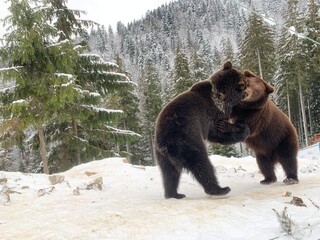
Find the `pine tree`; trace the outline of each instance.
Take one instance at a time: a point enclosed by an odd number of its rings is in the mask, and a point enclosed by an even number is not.
[[[50,158],[54,161],[54,166],[60,166],[59,162],[67,163],[71,166],[96,159],[112,156],[120,154],[118,144],[124,144],[128,142],[136,141],[138,135],[131,131],[124,129],[119,123],[124,114],[119,104],[113,104],[116,100],[120,101],[132,85],[124,73],[120,73],[117,64],[106,62],[99,56],[94,54],[84,53],[79,55],[80,56],[75,69],[78,86],[77,91],[82,96],[64,109],[70,116],[57,123],[57,121],[50,130],[51,141],[55,148],[51,150]],[[64,169],[55,168],[56,171],[64,170],[69,166],[64,166]]]
[[[214,69],[220,69],[223,64],[222,54],[215,45],[213,55],[213,60],[214,58],[213,63]]]
[[[230,61],[233,63],[235,62],[235,56],[234,51],[230,38],[226,38],[228,39],[223,39],[221,43],[222,47],[221,48],[222,50],[223,62]],[[219,68],[221,66],[220,64]]]
[[[195,82],[203,80],[207,78],[208,76],[208,75],[205,71],[205,62],[201,55],[198,52],[197,48],[195,47],[194,46],[193,51],[191,57],[191,64],[193,75],[193,81]]]
[[[268,81],[273,81],[275,73],[275,62],[276,56],[275,45],[274,41],[275,33],[273,29],[263,21],[262,17],[253,12],[249,18],[248,24],[245,30],[244,38],[240,48],[241,59],[240,60],[240,64],[242,68],[249,68],[259,74],[260,76]]]
[[[277,77],[277,85],[279,97],[279,103],[282,108],[283,109],[287,110],[288,115],[295,126],[297,127],[300,138],[300,143],[304,145],[308,145],[308,133],[305,106],[305,100],[303,96],[306,96],[306,77],[304,67],[307,63],[305,61],[306,57],[303,51],[303,42],[296,33],[302,33],[302,27],[300,13],[298,9],[298,0],[288,0],[288,7],[284,16],[285,18],[284,27],[282,30],[279,42],[278,65],[279,67]]]
[[[175,53],[173,75],[174,92],[173,96],[175,96],[181,93],[191,87],[194,82],[192,81],[191,74],[190,72],[188,59],[186,55],[180,48],[180,46],[178,46]]]
[[[31,126],[38,130],[40,155],[43,163],[43,172],[49,173],[47,147],[47,142],[51,142],[50,157],[54,171],[61,170],[61,160],[69,160],[72,165],[81,163],[80,155],[86,161],[116,153],[115,142],[135,138],[136,134],[130,131],[115,128],[117,119],[119,119],[123,111],[110,109],[108,105],[102,105],[107,102],[107,97],[126,88],[133,83],[125,75],[118,72],[118,68],[116,64],[106,62],[98,55],[86,53],[86,45],[83,41],[78,45],[70,38],[74,35],[83,36],[83,27],[88,27],[92,22],[82,20],[80,24],[75,16],[79,16],[81,12],[67,9],[64,1],[48,0],[39,3],[35,6],[31,6],[28,1],[12,2],[10,10],[13,14],[6,19],[14,30],[6,35],[7,43],[1,50],[1,54],[4,60],[9,63],[9,68],[2,69],[0,73],[7,79],[15,79],[15,89],[8,94],[4,94],[1,99],[4,106],[2,113],[6,120],[18,119],[21,130]],[[21,15],[29,17],[25,19],[20,18]]]
[[[136,97],[135,85],[132,84],[127,86],[127,89],[120,91],[116,92],[110,100],[109,102],[111,106],[117,109],[121,109],[124,113],[121,118],[117,126],[119,128],[133,131],[140,134],[141,130],[139,124],[139,100],[137,96]],[[129,162],[134,164],[138,164],[140,159],[140,149],[136,146],[139,144],[136,144],[140,138],[138,134],[132,139],[126,139],[125,143],[118,143],[119,147],[120,148],[118,152],[124,152],[127,157]],[[118,54],[116,57],[116,62],[119,67],[120,72],[124,72],[127,76],[129,74],[124,71],[125,67],[122,60]]]
[[[59,32],[53,27],[47,23],[48,19],[44,8],[41,6],[32,7],[28,1],[12,1],[9,10],[12,14],[5,19],[5,23],[10,27],[11,31],[5,35],[6,42],[4,47],[1,48],[1,55],[3,60],[8,63],[9,68],[1,69],[0,73],[4,79],[9,81],[13,79],[15,83],[14,89],[11,94],[2,96],[2,115],[6,121],[11,121],[17,119],[22,130],[29,126],[33,126],[38,132],[39,146],[39,150],[43,166],[43,172],[49,173],[47,153],[47,148],[45,138],[45,125],[53,119],[58,117],[60,111],[67,104],[73,101],[78,94],[74,88],[75,84],[75,80],[74,76],[70,75],[73,71],[73,67],[77,56],[70,41],[65,41],[53,42],[52,39],[59,36]],[[27,16],[22,19],[21,16]]]
[[[210,47],[210,42],[207,38],[202,45],[200,45],[199,54],[201,55],[205,62],[205,71],[204,71],[208,76],[212,74],[213,70],[214,62],[213,52],[211,46]]]
[[[140,86],[142,91],[143,97],[141,105],[141,120],[142,138],[139,144],[142,146],[141,150],[143,154],[143,162],[140,164],[147,165],[154,165],[155,163],[154,155],[153,150],[153,135],[155,128],[155,122],[158,115],[162,108],[161,89],[160,78],[159,74],[157,70],[150,60],[148,61],[142,73],[140,80]]]
[[[107,34],[105,29],[104,26],[98,26],[97,33],[97,44],[96,42],[97,50],[98,48],[100,54],[104,53],[108,50],[106,48],[107,40]]]
[[[319,82],[320,80],[320,38],[319,34],[320,30],[320,14],[319,16],[320,7],[318,3],[314,0],[309,0],[308,9],[307,14],[305,18],[306,30],[306,35],[309,39],[304,40],[304,52],[306,52],[306,74],[308,82],[308,92],[307,96],[309,114],[309,128],[311,134],[320,133],[320,98],[319,100],[320,88]],[[309,40],[310,39],[317,41],[318,41],[318,45],[314,42]]]

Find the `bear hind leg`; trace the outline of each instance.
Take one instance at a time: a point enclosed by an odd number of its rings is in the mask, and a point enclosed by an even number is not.
[[[299,182],[297,174],[297,160],[296,156],[297,154],[293,151],[290,153],[284,154],[287,156],[281,156],[279,153],[278,160],[280,164],[281,164],[286,175],[286,178],[282,182],[288,185],[294,184],[298,184]]]
[[[260,181],[261,184],[266,185],[273,183],[277,181],[277,178],[275,174],[274,167],[275,162],[270,158],[266,156],[257,154],[256,159],[258,165],[261,172],[265,178],[264,180]]]
[[[157,158],[159,166],[161,170],[163,179],[163,183],[165,192],[165,198],[172,198],[181,199],[187,197],[183,194],[181,194],[177,192],[178,187],[181,173],[182,169],[174,166],[171,162],[169,158],[170,157],[166,157],[159,155],[161,154],[157,154]]]
[[[216,178],[214,169],[204,149],[203,153],[200,151],[195,151],[189,150],[187,155],[189,159],[186,159],[184,166],[187,170],[191,172],[197,181],[201,184],[204,189],[205,193],[209,195],[225,195],[227,194],[232,190],[228,187],[221,187],[219,186]]]

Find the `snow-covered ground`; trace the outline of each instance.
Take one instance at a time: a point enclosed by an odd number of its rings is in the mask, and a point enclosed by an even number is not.
[[[320,160],[299,158],[299,173],[300,183],[296,185],[284,185],[282,181],[284,177],[281,168],[277,170],[278,182],[267,186],[258,184],[262,177],[259,173],[254,158],[227,158],[219,156],[211,156],[212,162],[216,168],[220,186],[231,186],[231,191],[227,196],[221,197],[208,196],[193,178],[185,173],[181,179],[180,192],[186,194],[187,198],[181,200],[171,199],[164,199],[160,172],[157,167],[132,166],[120,158],[111,158],[80,165],[66,172],[58,174],[54,177],[41,174],[28,174],[5,172],[0,172],[0,239],[7,240],[50,240],[68,239],[87,240],[104,239],[117,240],[176,240],[255,239],[320,239]],[[281,215],[285,208],[292,222],[291,236],[281,229],[275,210]],[[293,205],[293,197],[301,198],[302,204]]]

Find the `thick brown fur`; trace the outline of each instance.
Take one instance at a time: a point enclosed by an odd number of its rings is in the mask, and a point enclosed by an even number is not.
[[[244,87],[245,89],[244,75],[237,70],[232,68],[232,64],[227,61],[222,69],[208,79],[195,84],[188,90],[179,95],[168,103],[162,110],[159,115],[156,122],[155,141],[155,151],[157,159],[162,174],[166,198],[183,198],[186,196],[177,192],[177,190],[182,169],[188,170],[203,187],[206,193],[210,195],[224,195],[231,191],[229,187],[221,188],[218,184],[213,167],[208,157],[205,144],[205,140],[227,144],[231,144],[239,141],[243,141],[249,133],[248,127],[244,125],[225,125],[225,119],[229,118],[233,107],[241,101],[245,95]],[[223,122],[222,126],[228,132],[222,132],[218,131],[219,121]]]
[[[276,163],[280,163],[282,166],[286,174],[286,178],[283,183],[290,184],[298,183],[297,168],[297,154],[299,146],[296,130],[289,119],[274,103],[268,96],[274,91],[274,88],[255,74],[249,71],[243,71],[246,78],[247,85],[246,92],[248,93],[248,97],[233,109],[232,118],[233,122],[240,122],[248,124],[250,129],[250,135],[246,138],[245,142],[255,153],[258,166],[265,179],[261,181],[261,184],[269,184],[277,181],[274,169]]]

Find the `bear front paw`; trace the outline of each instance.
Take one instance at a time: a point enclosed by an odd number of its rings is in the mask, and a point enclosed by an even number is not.
[[[236,133],[239,137],[239,141],[244,141],[250,134],[250,129],[248,125],[244,123],[240,122],[237,122],[235,125],[235,131]]]
[[[222,132],[223,133],[230,132],[230,124],[227,119],[219,119],[216,124],[217,124],[217,127],[218,131]]]

